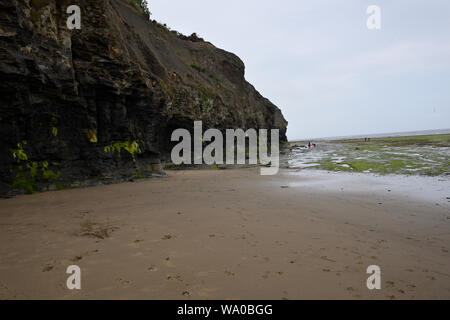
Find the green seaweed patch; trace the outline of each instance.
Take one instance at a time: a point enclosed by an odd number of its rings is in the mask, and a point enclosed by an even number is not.
[[[359,160],[350,160],[339,162],[335,162],[330,158],[322,159],[318,162],[313,162],[310,164],[318,164],[307,168],[318,169],[322,169],[332,171],[368,172],[379,174],[422,174],[430,176],[437,176],[449,172],[450,169],[448,165],[444,165],[428,167],[414,162],[414,161],[395,159],[381,159],[377,161]]]
[[[143,179],[144,177],[144,176],[140,171],[136,170],[135,171],[135,175],[137,179]]]
[[[98,142],[97,133],[97,129],[88,129],[86,130],[87,136],[88,138],[91,143],[96,143]]]
[[[430,135],[401,137],[371,138],[369,142],[364,139],[353,139],[334,141],[327,141],[328,146],[326,149],[327,155],[319,160],[308,163],[311,168],[322,169],[335,171],[369,172],[379,174],[398,174],[435,176],[449,174],[450,172],[450,161],[448,161],[448,152],[450,145],[450,134],[441,134],[439,135]],[[333,156],[329,156],[332,152]]]
[[[395,147],[404,146],[423,146],[450,147],[450,134],[439,134],[435,135],[431,135],[396,137],[372,138],[371,137],[370,142],[366,142],[364,138],[356,139],[351,139],[337,140],[332,143],[336,143],[357,144],[358,146],[372,144],[377,146],[374,147],[387,146],[397,146]]]
[[[312,166],[307,167],[307,168],[311,168],[320,169],[331,171],[352,171],[352,169],[351,168],[347,166],[342,166],[344,165],[336,163],[329,161],[325,161],[321,160],[319,164]],[[313,162],[311,163],[307,163],[310,164],[315,164],[318,162]]]
[[[49,161],[31,161],[22,147],[27,144],[26,141],[21,142],[17,144],[17,148],[11,150],[14,159],[16,159],[16,164],[10,167],[10,172],[13,182],[11,187],[21,189],[30,194],[38,192],[38,181],[49,182],[57,181],[61,175],[60,171],[55,172],[49,168]]]
[[[13,182],[11,186],[14,188],[20,189],[25,191],[25,193],[29,194],[36,193],[38,190],[35,180],[35,178],[33,177],[31,172],[26,172],[22,166],[14,166],[10,168],[10,172],[13,178]]]
[[[40,163],[41,170],[43,179],[48,181],[52,181],[57,180],[61,177],[61,172],[59,171],[55,172],[49,168],[49,164],[48,161],[44,161]]]
[[[22,141],[22,143],[17,143],[17,148],[15,149],[11,149],[11,153],[12,153],[14,159],[19,163],[22,161],[28,161],[28,157],[25,152],[23,148],[23,146],[27,144],[27,142],[26,141]]]
[[[134,141],[128,140],[124,141],[115,141],[113,142],[109,145],[104,147],[104,152],[110,153],[111,152],[117,152],[119,157],[120,157],[121,153],[122,150],[126,150],[131,156],[133,160],[134,163],[136,163],[136,154],[138,154],[142,153],[142,150],[140,149],[139,142],[135,140]]]
[[[164,167],[165,170],[170,170],[176,168],[177,166],[176,164],[169,162],[165,164]]]
[[[58,123],[58,119],[54,114],[51,118],[50,123],[51,131],[53,136],[56,137],[57,137],[58,133],[58,129],[57,127]]]

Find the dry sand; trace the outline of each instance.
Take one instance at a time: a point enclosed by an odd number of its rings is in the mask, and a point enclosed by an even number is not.
[[[276,176],[260,176],[256,168],[231,170],[169,171],[169,178],[138,182],[21,196],[0,200],[0,298],[115,299],[344,299],[387,299],[450,298],[450,205],[444,193],[450,190],[449,180],[387,177],[284,171]],[[381,266],[382,290],[368,290],[366,286],[366,268],[373,264]],[[81,290],[68,290],[66,286],[66,268],[73,263],[81,267]]]

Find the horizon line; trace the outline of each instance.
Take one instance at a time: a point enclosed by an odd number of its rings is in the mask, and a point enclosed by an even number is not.
[[[295,142],[309,140],[336,140],[344,138],[363,138],[365,137],[370,138],[374,138],[389,137],[389,135],[402,136],[407,136],[407,134],[414,136],[419,136],[423,134],[421,133],[440,131],[444,131],[441,133],[434,133],[437,134],[445,134],[450,133],[450,128],[443,128],[441,129],[432,129],[420,130],[410,131],[388,132],[377,133],[355,134],[350,135],[332,136],[328,136],[309,138],[304,138],[288,139],[289,142]]]

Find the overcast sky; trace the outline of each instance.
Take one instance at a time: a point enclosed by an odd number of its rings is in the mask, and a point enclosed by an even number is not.
[[[450,0],[340,0],[229,0],[225,1],[203,0],[148,0],[152,18],[167,24],[171,28],[188,35],[195,32],[218,47],[237,54],[246,64],[245,78],[264,96],[268,98],[281,109],[289,123],[287,136],[290,140],[306,138],[450,128]],[[378,5],[381,9],[381,30],[369,30],[365,24],[369,15],[365,12],[369,5]]]

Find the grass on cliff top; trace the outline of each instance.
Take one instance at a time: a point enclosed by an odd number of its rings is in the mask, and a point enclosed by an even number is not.
[[[146,0],[124,0],[127,2],[140,12],[148,19],[150,18],[151,14],[151,13],[148,8],[148,4]]]

